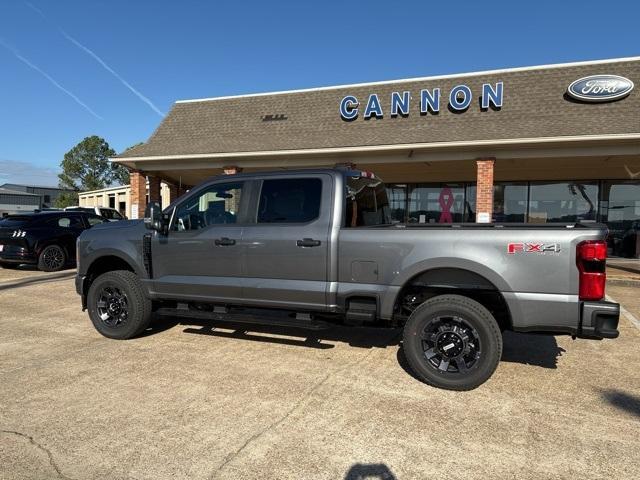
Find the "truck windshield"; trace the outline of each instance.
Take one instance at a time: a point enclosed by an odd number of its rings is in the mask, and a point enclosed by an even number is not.
[[[344,227],[355,227],[385,225],[392,223],[388,198],[384,183],[379,178],[351,177],[346,177],[346,206]]]

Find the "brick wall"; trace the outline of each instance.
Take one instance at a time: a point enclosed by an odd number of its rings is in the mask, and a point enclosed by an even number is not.
[[[479,159],[477,162],[477,178],[476,201],[476,221],[491,222],[493,210],[493,199],[494,159]]]
[[[130,174],[131,196],[130,198],[131,202],[131,206],[130,219],[138,219],[143,218],[146,206],[146,176],[140,171],[133,170]]]
[[[156,202],[161,203],[161,181],[159,177],[148,176],[149,192],[149,202]]]

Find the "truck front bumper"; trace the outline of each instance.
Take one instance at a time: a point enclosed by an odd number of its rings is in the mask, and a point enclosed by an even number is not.
[[[577,336],[581,338],[597,339],[610,338],[617,338],[619,335],[618,326],[620,311],[620,307],[617,303],[602,301],[596,302],[582,302],[581,307],[581,315],[579,332]]]

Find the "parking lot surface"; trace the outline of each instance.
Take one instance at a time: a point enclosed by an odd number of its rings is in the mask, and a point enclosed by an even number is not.
[[[637,478],[640,471],[640,370],[638,360],[640,332],[628,317],[621,318],[620,339],[600,341],[573,340],[569,337],[505,334],[504,358],[494,376],[484,386],[469,392],[448,392],[426,386],[409,375],[398,343],[400,331],[338,328],[313,333],[294,329],[159,319],[143,337],[127,341],[105,340],[93,328],[73,289],[73,270],[54,275],[30,271],[0,271],[0,478],[86,479],[247,478],[353,479],[358,478],[534,478]],[[631,313],[640,311],[636,287],[609,287],[611,297],[624,302]]]

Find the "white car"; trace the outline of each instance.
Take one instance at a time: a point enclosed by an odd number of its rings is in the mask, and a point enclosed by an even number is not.
[[[82,207],[77,206],[73,207],[67,207],[64,209],[65,211],[72,210],[80,210],[94,213],[110,221],[126,220],[127,218],[119,213],[117,209],[106,207]]]

